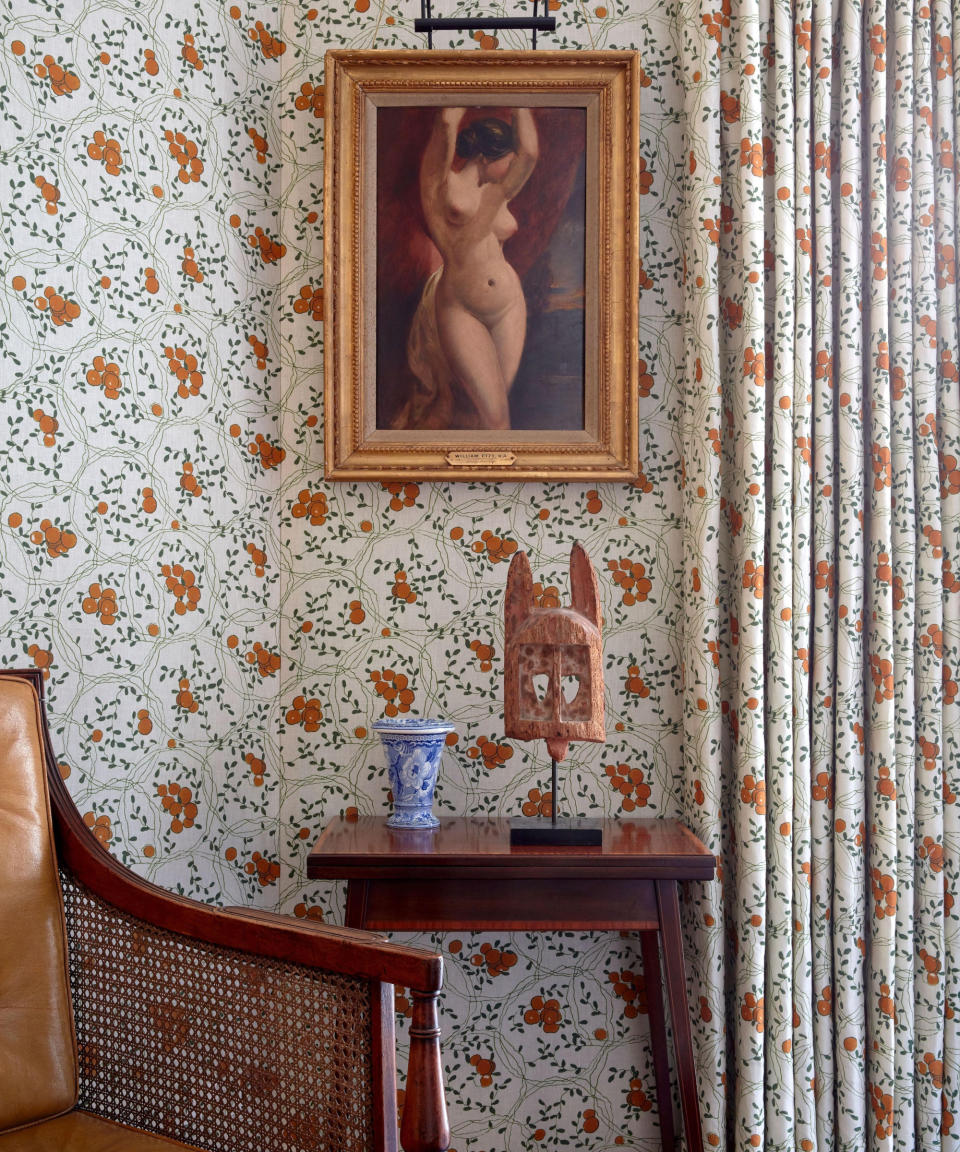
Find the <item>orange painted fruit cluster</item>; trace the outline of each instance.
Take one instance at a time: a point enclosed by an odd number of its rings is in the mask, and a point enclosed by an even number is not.
[[[113,176],[119,175],[123,164],[122,154],[119,142],[114,138],[108,138],[103,130],[95,130],[91,143],[87,147],[87,154],[91,159],[102,161],[106,172]]]

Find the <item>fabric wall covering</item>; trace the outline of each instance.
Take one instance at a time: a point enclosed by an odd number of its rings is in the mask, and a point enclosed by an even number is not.
[[[960,650],[960,411],[955,283],[954,16],[948,4],[608,3],[549,0],[561,23],[554,47],[640,47],[642,59],[641,481],[635,485],[325,485],[322,480],[322,54],[328,46],[418,47],[411,5],[379,0],[223,4],[210,0],[18,0],[0,10],[0,309],[0,404],[10,435],[0,466],[0,660],[43,667],[63,772],[93,831],[143,875],[204,900],[264,904],[302,916],[342,918],[340,888],[305,882],[304,855],[332,813],[384,811],[387,786],[370,722],[385,714],[447,714],[458,728],[445,756],[438,805],[443,812],[532,812],[549,804],[543,751],[505,741],[499,728],[504,560],[526,548],[543,598],[565,597],[569,542],[580,538],[599,569],[604,600],[608,743],[576,747],[561,789],[564,808],[613,814],[684,815],[722,857],[721,881],[687,894],[687,946],[706,1142],[721,1149],[957,1147],[957,819]],[[620,935],[464,935],[428,938],[448,959],[443,1017],[448,1094],[457,1152],[658,1147],[639,949]],[[451,42],[477,50],[524,46],[504,36]]]
[[[712,1045],[728,1091],[714,1106],[731,1145],[738,1148],[958,1148],[958,816],[960,737],[956,679],[960,652],[960,405],[955,267],[957,218],[955,5],[815,2],[683,14],[687,128],[684,463],[685,761],[683,788],[723,847],[723,885],[703,899],[697,930],[710,1004],[726,1002],[726,1031],[703,1024],[701,1058]]]

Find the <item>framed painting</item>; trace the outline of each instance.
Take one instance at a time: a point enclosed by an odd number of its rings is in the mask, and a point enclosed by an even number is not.
[[[331,51],[326,54],[325,247],[325,458],[327,479],[633,479],[637,477],[638,63],[634,51],[522,52]]]

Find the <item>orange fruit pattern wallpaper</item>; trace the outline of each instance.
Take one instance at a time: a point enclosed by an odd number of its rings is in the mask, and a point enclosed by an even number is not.
[[[278,5],[191,0],[19,1],[0,16],[0,173],[5,189],[0,264],[0,413],[8,433],[0,468],[0,660],[43,668],[60,767],[87,823],[118,857],[152,880],[206,901],[257,905],[342,922],[343,889],[306,881],[305,855],[331,815],[388,811],[385,765],[371,723],[384,716],[443,714],[457,725],[442,759],[438,813],[548,814],[554,801],[544,748],[509,742],[502,733],[502,599],[510,556],[527,549],[542,604],[566,601],[569,546],[581,540],[599,573],[605,621],[606,745],[575,745],[561,774],[564,812],[669,815],[680,747],[678,362],[682,359],[677,219],[680,80],[667,9],[644,0],[609,5],[548,0],[560,28],[547,47],[642,47],[640,480],[635,484],[324,484],[322,469],[323,52],[329,47],[421,47],[414,4],[379,0],[288,0]],[[617,935],[499,936],[424,937],[448,960],[442,1026],[455,1150],[644,1148],[658,1142],[638,943]],[[527,45],[521,34],[449,37],[447,44],[481,52]]]

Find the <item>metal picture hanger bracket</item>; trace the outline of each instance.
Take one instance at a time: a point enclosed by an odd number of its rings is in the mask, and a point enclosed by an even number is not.
[[[432,14],[432,0],[421,0],[421,17],[414,20],[414,29],[418,32],[426,32],[428,50],[433,48],[433,31],[462,31],[516,29],[531,31],[531,48],[537,49],[537,32],[554,32],[556,28],[556,18],[551,16],[538,16],[538,6],[541,0],[532,0],[533,12],[532,17],[499,17],[435,18]],[[549,0],[542,0],[544,14],[547,10]]]

